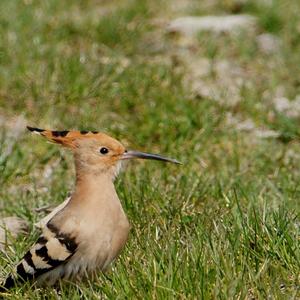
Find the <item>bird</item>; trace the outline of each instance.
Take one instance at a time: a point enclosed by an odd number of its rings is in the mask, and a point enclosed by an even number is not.
[[[161,155],[142,152],[138,151],[128,150],[117,140],[104,133],[93,131],[58,131],[48,130],[27,126],[28,130],[45,138],[49,141],[64,146],[73,152],[76,173],[75,188],[68,201],[49,218],[46,223],[41,225],[41,235],[16,266],[13,271],[4,281],[1,286],[1,291],[6,291],[22,283],[29,282],[38,286],[53,286],[60,280],[76,281],[86,277],[97,275],[98,272],[107,270],[108,266],[116,259],[127,241],[130,229],[130,224],[123,209],[114,186],[114,181],[120,170],[122,162],[129,159],[150,159],[179,164],[179,161]]]

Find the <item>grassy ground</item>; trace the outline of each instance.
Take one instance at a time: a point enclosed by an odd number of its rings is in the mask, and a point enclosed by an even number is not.
[[[0,195],[2,215],[17,215],[26,219],[32,224],[43,216],[35,212],[34,208],[63,201],[73,185],[73,173],[72,158],[68,152],[26,133],[21,124],[57,129],[80,129],[103,130],[118,138],[130,148],[167,154],[184,162],[182,167],[151,162],[133,162],[116,182],[119,195],[132,225],[131,235],[126,248],[109,273],[105,275],[100,274],[96,281],[83,283],[78,286],[63,284],[60,291],[61,299],[79,299],[81,294],[86,299],[293,299],[299,297],[300,252],[299,248],[300,146],[299,114],[291,116],[275,109],[273,99],[283,96],[293,100],[300,94],[300,5],[298,0],[254,1],[143,1],[135,0],[115,1],[1,0],[0,6],[0,118],[1,116]],[[186,43],[180,37],[165,34],[166,23],[179,15],[246,13],[257,17],[256,29],[235,35],[202,33]],[[233,105],[225,89],[222,101],[196,95],[185,82],[196,80],[188,71],[202,59],[210,62],[213,71],[204,79],[216,90],[223,86],[220,80],[231,75],[218,76],[213,67],[224,61],[237,65],[244,82],[234,90],[239,99]],[[32,226],[29,236],[21,236],[1,256],[2,276],[8,273],[39,234]],[[6,299],[56,299],[56,290],[31,289],[28,285],[15,289]],[[257,36],[268,32],[278,40],[280,45],[276,51],[267,54],[258,47]],[[245,121],[252,124],[250,130],[241,130]],[[271,130],[274,134],[265,139],[261,133]]]

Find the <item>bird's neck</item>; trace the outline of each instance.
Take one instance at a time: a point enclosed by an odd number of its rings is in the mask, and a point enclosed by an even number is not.
[[[72,196],[72,202],[79,202],[82,204],[89,203],[87,204],[104,203],[115,201],[119,202],[118,196],[117,196],[113,182],[113,177],[107,172],[96,172],[98,173],[90,172],[85,172],[84,173],[82,169],[76,170],[76,179],[75,190]]]

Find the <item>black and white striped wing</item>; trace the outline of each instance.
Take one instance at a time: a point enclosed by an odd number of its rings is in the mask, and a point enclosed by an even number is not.
[[[43,234],[39,238],[36,243],[25,255],[16,268],[17,277],[15,279],[11,274],[6,280],[3,286],[5,290],[11,288],[18,282],[30,281],[36,279],[41,275],[46,273],[61,265],[66,263],[75,253],[78,246],[74,238],[61,232],[53,224],[49,223],[44,227]]]

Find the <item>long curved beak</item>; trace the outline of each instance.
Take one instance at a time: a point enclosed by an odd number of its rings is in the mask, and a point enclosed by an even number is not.
[[[133,158],[146,159],[158,160],[160,161],[169,162],[177,164],[183,164],[176,160],[156,154],[152,154],[136,151],[129,150],[131,151],[127,151],[122,155],[121,159],[135,159]]]

